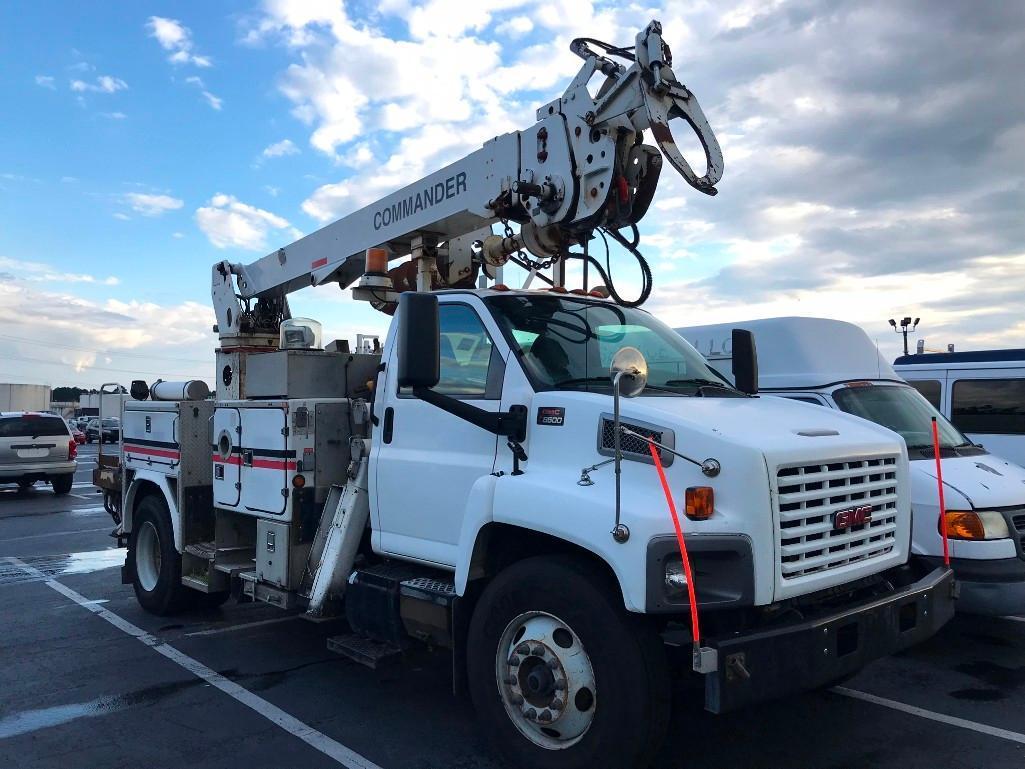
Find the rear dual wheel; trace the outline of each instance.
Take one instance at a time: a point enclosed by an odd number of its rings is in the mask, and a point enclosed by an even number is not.
[[[483,594],[471,620],[468,641],[468,670],[472,699],[492,740],[509,756],[511,765],[551,769],[628,769],[648,766],[664,737],[670,710],[670,685],[664,649],[660,637],[644,619],[625,612],[618,586],[586,561],[571,557],[538,557],[519,562],[497,576]]]
[[[150,493],[136,506],[128,549],[128,563],[137,600],[143,608],[154,614],[162,616],[172,615],[190,607],[216,607],[226,600],[228,593],[202,593],[181,584],[181,556],[175,548],[169,512],[162,498]]]

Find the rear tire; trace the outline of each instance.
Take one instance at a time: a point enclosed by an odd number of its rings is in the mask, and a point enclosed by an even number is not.
[[[52,489],[55,495],[65,495],[71,492],[73,481],[73,474],[65,474],[67,475],[54,476],[51,480]]]
[[[137,600],[144,609],[159,616],[166,616],[179,612],[189,604],[196,592],[181,585],[181,557],[175,548],[169,512],[163,499],[155,494],[146,495],[135,509],[128,550],[128,563]]]
[[[624,610],[619,586],[583,559],[572,557],[537,557],[521,561],[503,571],[486,588],[474,612],[467,639],[469,688],[485,732],[509,757],[511,765],[547,769],[637,769],[648,766],[663,741],[670,714],[671,692],[664,645],[649,621]]]

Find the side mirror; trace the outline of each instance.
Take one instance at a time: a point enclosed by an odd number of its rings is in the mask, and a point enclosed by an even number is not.
[[[427,293],[405,292],[400,295],[398,305],[399,324],[397,342],[398,385],[402,387],[429,388],[436,386],[440,377],[440,334],[438,301],[435,295]]]
[[[739,329],[732,329],[732,369],[736,388],[742,392],[752,395],[758,393],[758,375],[757,352],[753,333],[749,330]]]
[[[623,396],[629,398],[636,397],[643,391],[647,381],[648,373],[647,363],[643,355],[637,348],[627,346],[619,349],[613,358],[610,369],[610,375],[614,384],[619,380],[619,393]]]

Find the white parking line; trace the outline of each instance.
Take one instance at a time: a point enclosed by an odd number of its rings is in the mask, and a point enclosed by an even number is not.
[[[830,690],[838,694],[938,722],[1015,742],[1021,744],[1025,744],[1025,734],[1004,729],[932,711],[845,687],[837,686]]]
[[[292,620],[297,619],[299,615],[288,615],[290,616],[278,617],[230,626],[214,628],[201,631],[197,631],[184,634],[186,637],[214,635],[261,626],[279,623]]]
[[[1005,619],[1020,622],[1025,622],[1025,617],[1015,616],[1006,616],[1002,618]]]
[[[42,580],[47,586],[95,614],[128,635],[135,638],[155,651],[208,683],[335,761],[342,766],[352,769],[381,769],[381,767],[253,693],[152,635],[55,580],[49,579],[38,570],[14,557],[6,560]]]

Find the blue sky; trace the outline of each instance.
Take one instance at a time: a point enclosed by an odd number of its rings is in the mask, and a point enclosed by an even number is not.
[[[923,315],[923,333],[936,346],[1022,346],[1025,334],[1017,299],[1025,272],[1022,219],[1025,118],[1019,87],[1023,21],[1019,10],[992,7],[971,15],[926,3],[674,2],[665,7],[584,0],[507,0],[351,3],[334,0],[257,2],[92,4],[45,2],[0,7],[0,99],[5,106],[0,142],[0,381],[95,385],[107,380],[209,375],[213,366],[208,270],[220,258],[247,262],[471,151],[493,135],[530,125],[534,106],[559,95],[577,68],[567,43],[578,34],[627,43],[651,18],[660,18],[677,58],[676,72],[697,94],[723,144],[726,169],[718,198],[704,198],[667,175],[642,230],[657,282],[649,308],[673,323],[717,322],[784,314],[827,315],[859,322],[891,352],[896,349],[884,319],[901,314]],[[330,286],[297,296],[292,310],[324,320],[329,337],[385,330],[386,319]]]

